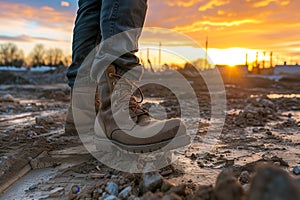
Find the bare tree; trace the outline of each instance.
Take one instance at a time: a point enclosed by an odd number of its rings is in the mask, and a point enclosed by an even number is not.
[[[51,66],[55,65],[54,64],[54,49],[49,49],[46,51],[45,60],[45,64]]]
[[[41,44],[37,44],[32,51],[29,56],[29,58],[31,61],[31,66],[35,67],[36,66],[41,66],[45,64],[45,59],[46,51],[43,45]]]
[[[63,51],[61,49],[57,48],[53,49],[53,48],[46,50],[45,59],[45,64],[49,65],[50,66],[54,66],[63,65],[64,59]]]
[[[20,67],[23,65],[24,61],[24,55],[23,51],[18,49],[18,48],[15,44],[9,43],[5,44],[1,44],[0,47],[0,65],[5,66],[13,66]]]
[[[62,49],[56,48],[54,50],[54,64],[55,66],[62,65],[63,63],[63,51],[61,50]]]

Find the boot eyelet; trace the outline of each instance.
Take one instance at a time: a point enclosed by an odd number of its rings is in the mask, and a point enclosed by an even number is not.
[[[111,78],[112,77],[112,73],[110,73],[107,75]]]
[[[116,84],[116,82],[112,82],[112,85],[115,86]]]

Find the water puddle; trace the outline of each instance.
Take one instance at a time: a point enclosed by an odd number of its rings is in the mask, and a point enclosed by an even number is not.
[[[35,199],[39,199],[44,196],[42,193],[37,191],[39,190],[37,186],[39,183],[43,183],[48,181],[53,177],[54,177],[57,171],[55,169],[51,168],[47,168],[43,169],[40,169],[31,171],[17,182],[0,196],[0,200],[17,199],[30,200]],[[28,189],[30,188],[31,190]]]
[[[225,114],[230,115],[237,115],[244,110],[238,109],[232,109],[225,112],[227,113]]]
[[[164,99],[156,98],[148,98],[144,99],[143,103],[158,104],[160,104],[164,102]]]
[[[300,98],[300,94],[268,94],[267,97],[271,99],[277,99],[284,98],[291,99],[296,98]],[[262,95],[251,95],[250,98],[255,98],[262,97]]]

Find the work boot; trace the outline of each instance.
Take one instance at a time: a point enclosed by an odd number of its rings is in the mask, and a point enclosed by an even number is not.
[[[69,105],[66,117],[65,124],[65,131],[64,135],[72,136],[77,135],[78,135],[78,132],[75,125],[73,113],[73,104],[72,102],[73,90],[72,88],[70,94],[71,98],[70,101],[70,105]],[[97,115],[99,108],[99,99],[98,90],[96,90],[95,99],[95,112]],[[91,115],[92,117],[92,114]]]
[[[133,83],[140,80],[143,70],[142,66],[138,66],[124,75],[116,72],[116,68],[111,64],[106,70],[98,86],[100,98],[100,108],[95,123],[95,130],[97,142],[108,143],[112,143],[124,150],[132,152],[150,152],[158,150],[165,146],[165,150],[170,150],[190,144],[190,137],[186,133],[186,129],[180,119],[157,120],[151,117],[147,111],[141,107],[141,103],[143,100],[143,95],[140,89]],[[132,94],[136,90],[139,92],[141,97],[140,101]]]

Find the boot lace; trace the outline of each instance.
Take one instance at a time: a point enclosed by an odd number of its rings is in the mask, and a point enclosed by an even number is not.
[[[148,111],[143,108],[142,107],[141,105],[144,99],[144,97],[143,93],[139,87],[132,81],[127,78],[115,73],[110,73],[109,76],[117,79],[119,87],[115,87],[114,90],[115,94],[118,95],[119,95],[118,98],[117,102],[120,103],[124,102],[127,103],[127,98],[129,94],[131,96],[130,99],[128,108],[135,114],[131,115],[132,118],[138,117],[144,115],[149,115]],[[140,100],[137,100],[137,99],[133,94],[134,89],[137,89],[138,92],[140,97]]]

